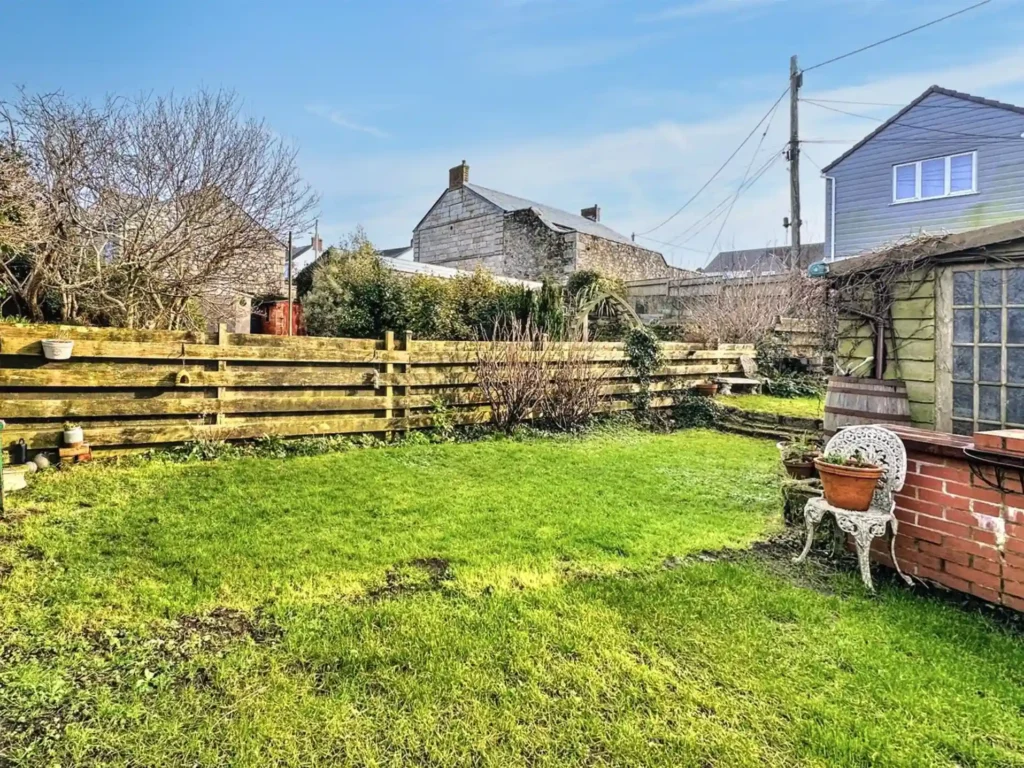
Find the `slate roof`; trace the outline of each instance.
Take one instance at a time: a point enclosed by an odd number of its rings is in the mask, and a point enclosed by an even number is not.
[[[849,149],[822,169],[822,173],[827,173],[873,138],[898,120],[928,97],[934,94],[939,94],[979,104],[998,108],[1024,114],[1024,107],[976,96],[966,93],[933,85],[887,120],[874,129]]]
[[[564,231],[577,231],[625,244],[640,247],[629,238],[600,223],[566,211],[467,182],[463,186],[507,212],[533,209],[546,224],[554,229]]]
[[[419,262],[406,258],[387,257],[388,251],[403,251],[407,249],[389,249],[379,252],[380,260],[383,265],[391,270],[408,274],[422,274],[447,279],[458,277],[469,277],[476,274],[472,271],[423,262]],[[496,282],[511,285],[519,285],[527,288],[538,289],[542,288],[542,283],[538,281],[533,281],[491,274],[491,276]]]
[[[760,248],[719,252],[704,270],[704,274],[711,274],[745,272],[760,274],[777,273],[787,271],[791,248],[783,247]],[[803,269],[812,263],[824,260],[824,243],[812,243],[801,246],[798,268]]]
[[[406,258],[406,260],[412,260],[412,245],[407,246],[379,250],[378,253],[382,258],[395,259]]]

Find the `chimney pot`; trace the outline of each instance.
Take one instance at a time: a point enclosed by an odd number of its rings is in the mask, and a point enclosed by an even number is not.
[[[452,190],[460,188],[469,181],[469,167],[464,159],[461,164],[450,169],[449,172],[449,189]]]
[[[581,210],[581,216],[596,222],[600,222],[600,207],[596,204],[592,206]]]

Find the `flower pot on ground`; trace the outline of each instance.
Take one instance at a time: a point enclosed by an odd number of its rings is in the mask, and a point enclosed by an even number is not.
[[[788,475],[795,479],[809,479],[817,476],[817,471],[813,460],[821,456],[821,448],[819,443],[810,438],[804,436],[789,442],[780,442],[776,445],[780,451],[782,462]]]
[[[44,339],[42,342],[42,347],[45,358],[51,360],[66,360],[71,358],[74,342],[66,339]]]
[[[694,389],[697,395],[705,397],[713,397],[717,394],[718,388],[718,384],[713,382],[703,382],[695,385]]]
[[[822,482],[825,499],[831,505],[845,509],[863,512],[869,508],[878,482],[884,472],[883,468],[868,461],[858,454],[851,457],[829,455],[813,460]]]
[[[76,447],[80,445],[84,442],[84,433],[81,425],[71,424],[65,424],[63,430],[63,440],[65,445],[69,447]]]

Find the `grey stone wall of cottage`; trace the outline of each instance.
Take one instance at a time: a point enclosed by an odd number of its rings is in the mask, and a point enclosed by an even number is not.
[[[418,261],[469,270],[481,267],[495,274],[502,274],[504,217],[503,211],[465,189],[459,188],[449,191],[432,209],[414,234],[413,247]]]

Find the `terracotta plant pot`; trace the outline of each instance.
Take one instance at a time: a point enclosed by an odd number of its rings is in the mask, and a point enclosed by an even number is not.
[[[76,447],[80,445],[84,442],[84,432],[82,427],[79,426],[63,430],[63,440],[65,445],[69,447]]]
[[[783,465],[790,478],[801,480],[810,479],[817,476],[817,471],[813,462],[784,461]]]
[[[813,462],[815,458],[821,455],[819,451],[809,452],[798,458],[785,458],[789,441],[782,441],[777,443],[782,459],[782,463],[789,477],[799,480],[805,480],[817,477],[817,471]]]
[[[700,383],[695,385],[694,390],[698,396],[707,397],[713,397],[717,394],[718,388],[718,383]]]
[[[868,509],[878,482],[884,473],[882,467],[861,467],[841,466],[824,462],[817,458],[814,462],[820,475],[826,500],[831,505],[845,509],[857,511],[864,511]]]

